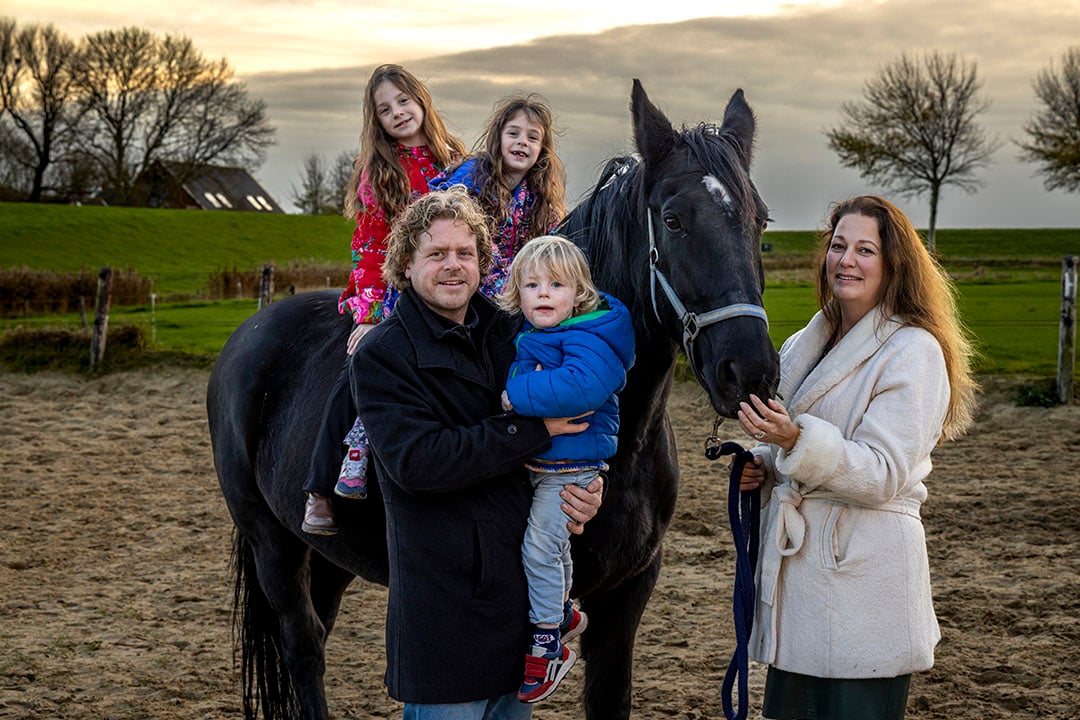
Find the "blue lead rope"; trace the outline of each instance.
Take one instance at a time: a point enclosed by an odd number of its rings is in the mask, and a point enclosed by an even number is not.
[[[723,680],[721,695],[726,720],[746,720],[748,713],[748,646],[754,618],[755,596],[754,574],[757,563],[761,496],[760,489],[744,492],[739,491],[740,477],[747,462],[753,462],[753,454],[734,442],[725,442],[719,445],[707,444],[705,454],[708,459],[714,460],[723,455],[734,455],[729,479],[728,511],[731,530],[736,549],[736,570],[733,597],[733,617],[737,644]],[[732,694],[736,679],[738,683],[738,712],[733,708]]]

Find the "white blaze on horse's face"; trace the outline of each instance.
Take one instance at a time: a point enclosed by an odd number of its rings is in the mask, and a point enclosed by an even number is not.
[[[732,207],[732,198],[724,185],[713,175],[705,175],[702,179],[703,184],[712,197],[722,204],[727,208]]]

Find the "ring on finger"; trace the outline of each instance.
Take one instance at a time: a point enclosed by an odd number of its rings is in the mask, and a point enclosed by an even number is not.
[[[764,438],[766,434],[766,431],[762,430],[757,433],[754,436],[755,439],[760,440]]]

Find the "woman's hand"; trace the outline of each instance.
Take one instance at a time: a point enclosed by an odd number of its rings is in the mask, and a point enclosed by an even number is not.
[[[350,334],[347,343],[347,353],[349,356],[353,355],[361,339],[376,325],[368,323],[356,325]]]
[[[740,491],[751,491],[759,488],[763,485],[765,478],[765,472],[763,466],[763,458],[755,454],[752,462],[746,463],[743,467],[740,479]]]
[[[561,508],[571,519],[567,524],[569,531],[574,534],[579,534],[583,532],[585,523],[595,516],[601,504],[603,487],[603,476],[598,474],[587,486],[583,487],[572,484],[566,484],[560,494],[563,500]]]
[[[740,403],[738,418],[743,431],[755,440],[775,444],[789,452],[793,449],[799,435],[799,428],[791,419],[783,405],[774,399],[769,399],[767,403],[751,393],[750,399],[753,405],[744,402]]]

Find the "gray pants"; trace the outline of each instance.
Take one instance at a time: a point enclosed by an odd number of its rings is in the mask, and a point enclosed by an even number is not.
[[[522,547],[522,557],[527,578],[530,607],[529,619],[534,624],[558,624],[563,620],[564,600],[572,584],[573,569],[567,523],[570,519],[561,509],[562,500],[560,494],[564,485],[575,484],[584,488],[598,475],[598,470],[592,469],[573,473],[551,473],[529,472],[534,491],[527,528]]]

